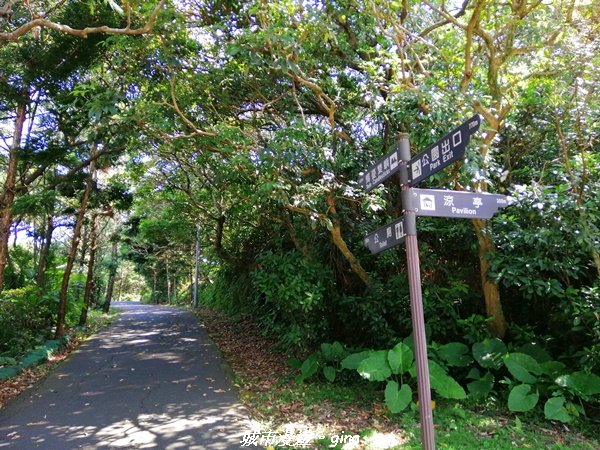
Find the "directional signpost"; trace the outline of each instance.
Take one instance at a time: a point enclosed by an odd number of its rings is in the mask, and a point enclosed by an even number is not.
[[[365,173],[360,176],[358,182],[364,190],[368,192],[397,172],[399,167],[399,154],[397,149],[395,149],[382,158],[368,169]]]
[[[481,123],[480,116],[476,115],[471,118],[453,130],[437,142],[428,147],[409,161],[409,185],[414,186],[424,179],[448,166],[452,163],[462,158],[472,135],[479,129]]]
[[[370,249],[373,254],[376,254],[382,251],[400,244],[405,241],[406,234],[404,230],[405,226],[404,222],[404,218],[401,218],[385,226],[378,229],[365,237],[364,241],[366,246]]]
[[[416,225],[416,216],[427,216],[478,219],[489,219],[501,208],[510,205],[512,198],[504,195],[433,189],[418,189],[413,187],[421,181],[463,157],[471,136],[480,128],[481,120],[479,116],[475,115],[438,141],[414,157],[410,158],[410,148],[407,134],[400,134],[397,147],[360,176],[358,183],[368,192],[398,171],[402,187],[403,216],[391,223],[374,231],[364,238],[365,245],[375,254],[403,243],[406,245],[407,265],[411,302],[411,306],[421,428],[421,438],[424,450],[435,450],[435,445],[429,374],[420,273]]]
[[[504,195],[484,193],[478,193],[462,191],[423,189],[412,188],[411,195],[413,199],[412,205],[417,216],[429,216],[455,218],[489,219],[501,208],[508,206],[512,198]]]

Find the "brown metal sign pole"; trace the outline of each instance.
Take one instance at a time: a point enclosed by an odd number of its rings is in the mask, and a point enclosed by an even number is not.
[[[430,384],[422,294],[416,224],[416,215],[412,203],[411,189],[408,183],[408,169],[407,164],[410,159],[410,147],[408,134],[403,133],[398,136],[398,145],[401,159],[399,172],[402,188],[402,199],[404,211],[406,239],[405,241],[407,258],[408,274],[411,302],[411,309],[418,390],[422,446],[423,450],[435,450],[435,443]]]

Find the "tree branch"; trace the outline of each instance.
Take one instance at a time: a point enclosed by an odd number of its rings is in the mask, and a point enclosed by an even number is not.
[[[78,165],[72,168],[65,174],[60,178],[65,178],[74,174],[88,166],[102,156],[110,153],[116,151],[113,149],[105,148],[102,150],[93,152],[93,155],[88,158],[82,162]],[[38,178],[43,175],[46,170],[50,166],[41,166],[27,176],[16,189],[17,192],[21,192],[26,190],[30,184],[34,182]],[[53,187],[60,183],[60,181],[50,184],[50,187]]]
[[[436,29],[444,26],[448,24],[452,23],[452,21],[448,19],[443,20],[438,22],[426,28],[420,32],[418,36],[422,38],[426,36],[430,33]],[[468,6],[469,0],[464,0],[462,5],[459,11],[452,16],[456,19],[460,17],[465,14],[467,6]]]
[[[165,102],[161,102],[161,104],[170,108],[175,112],[184,123],[187,126],[193,131],[189,134],[183,137],[204,136],[215,137],[217,133],[213,132],[209,132],[198,129],[191,120],[188,119],[181,110],[178,104],[175,91],[175,82],[174,78],[169,79],[171,99],[172,103]]]
[[[165,4],[167,0],[160,0],[152,11],[143,27],[131,29],[129,24],[124,28],[115,28],[107,26],[89,27],[81,29],[75,29],[67,25],[58,23],[42,18],[38,18],[30,21],[10,32],[6,32],[0,33],[0,41],[16,41],[23,36],[32,30],[39,27],[47,28],[67,34],[87,39],[87,35],[94,34],[131,35],[141,35],[149,33],[152,29],[159,13],[161,9]]]

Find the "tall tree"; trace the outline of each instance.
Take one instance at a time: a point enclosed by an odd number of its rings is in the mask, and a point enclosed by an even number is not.
[[[81,326],[86,325],[88,313],[95,287],[95,271],[96,255],[98,244],[98,231],[97,229],[98,213],[92,213],[90,221],[90,228],[89,233],[90,237],[89,248],[89,255],[84,293],[82,310],[80,315],[79,324]]]
[[[65,335],[65,331],[68,297],[68,289],[71,275],[77,254],[78,247],[81,236],[81,231],[91,194],[93,189],[96,170],[96,162],[93,158],[89,167],[89,171],[76,218],[72,236],[66,265],[64,271],[59,294],[59,300],[55,338],[60,338]],[[94,144],[91,152],[92,158],[96,150],[96,144]]]
[[[3,288],[4,284],[4,270],[8,263],[9,251],[9,242],[10,231],[12,224],[12,206],[14,202],[16,191],[17,170],[19,158],[18,154],[21,145],[22,135],[26,117],[26,102],[19,105],[16,109],[16,114],[12,139],[8,157],[8,164],[2,194],[0,198],[0,206],[1,210],[0,221],[0,292]]]
[[[119,265],[118,262],[118,241],[117,236],[113,236],[111,244],[111,250],[109,264],[109,269],[108,278],[105,296],[102,308],[105,313],[109,312],[111,304],[113,297],[114,286]]]

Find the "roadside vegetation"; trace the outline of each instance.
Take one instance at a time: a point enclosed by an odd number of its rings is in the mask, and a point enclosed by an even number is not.
[[[9,402],[33,386],[61,362],[74,350],[89,337],[114,321],[120,312],[113,308],[108,314],[100,311],[92,311],[84,328],[79,326],[69,330],[58,346],[49,351],[46,347],[39,345],[30,349],[30,355],[42,348],[44,352],[33,364],[23,365],[23,358],[18,355],[14,357],[3,357],[0,373],[9,371],[5,369],[13,369],[12,373],[5,373],[9,376],[0,378],[0,408],[4,407]]]
[[[305,383],[298,380],[299,372],[286,355],[276,350],[276,342],[263,336],[256,322],[248,318],[229,319],[222,314],[205,307],[198,311],[199,318],[232,367],[241,398],[262,431],[272,431],[284,435],[286,430],[326,437],[322,439],[316,438],[310,448],[318,449],[337,448],[331,441],[332,436],[360,436],[360,446],[342,448],[383,449],[421,449],[418,407],[414,403],[400,414],[392,414],[384,399],[384,384],[365,381],[356,376],[343,382],[331,383],[321,377]],[[495,395],[483,402],[471,399],[460,401],[438,398],[435,404],[434,415],[437,448],[456,449],[474,448],[505,449],[519,448],[542,449],[596,449],[600,444],[600,429],[595,421],[577,421],[568,424],[547,420],[540,412],[532,411],[525,414],[512,412]],[[281,450],[288,447],[274,446]]]

